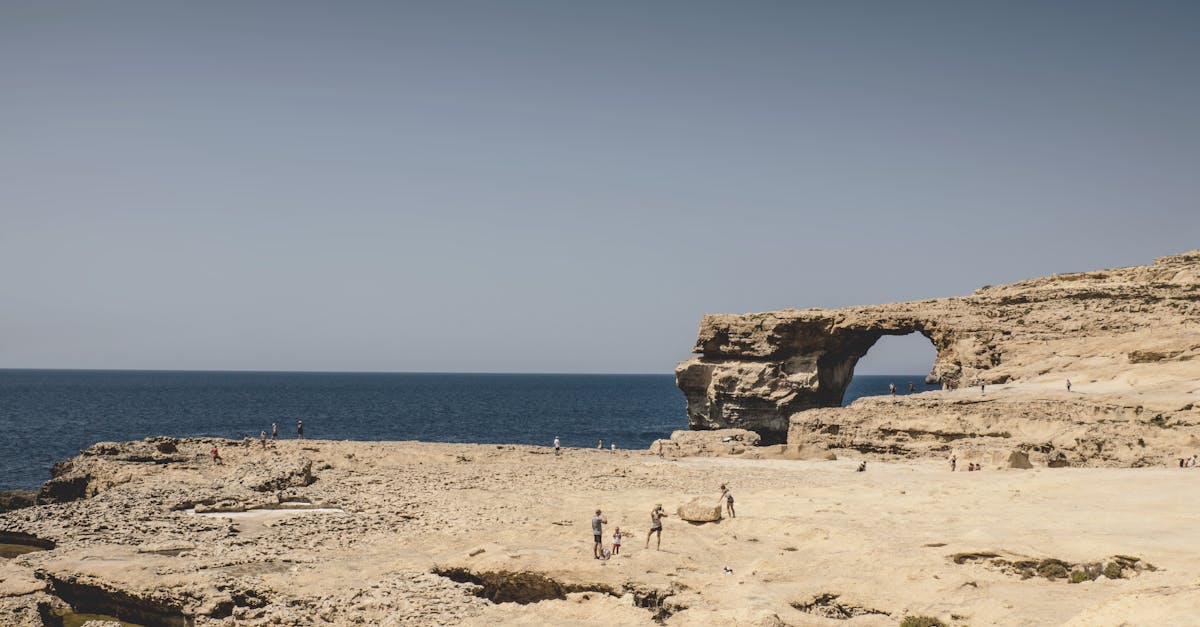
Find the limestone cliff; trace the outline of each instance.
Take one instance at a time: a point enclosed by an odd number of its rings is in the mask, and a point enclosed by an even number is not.
[[[920,333],[930,340],[937,353],[928,379],[942,382],[947,392],[922,394],[922,410],[956,414],[963,388],[981,382],[989,383],[988,398],[1021,399],[1134,409],[1137,417],[1191,410],[1200,369],[1200,315],[1200,250],[1158,259],[1153,265],[1051,276],[1007,285],[983,287],[969,296],[839,309],[786,310],[766,313],[706,315],[702,321],[694,351],[700,355],[680,363],[676,370],[677,383],[687,397],[689,421],[693,429],[742,428],[758,431],[766,441],[821,440],[803,410],[839,407],[856,363],[881,336]],[[851,411],[822,410],[819,428],[827,435],[843,426],[839,414],[850,420]],[[1053,395],[1069,378],[1075,383],[1075,395],[1061,400]],[[986,432],[981,425],[955,437],[973,437]]]

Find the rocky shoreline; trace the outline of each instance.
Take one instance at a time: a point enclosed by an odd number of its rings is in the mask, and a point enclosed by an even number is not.
[[[11,544],[24,543],[30,550],[0,561],[0,611],[14,626],[55,625],[74,613],[105,615],[144,625],[384,625],[499,624],[836,625],[849,616],[860,625],[895,625],[905,616],[934,616],[949,625],[1143,624],[1200,601],[1200,544],[1194,540],[1191,501],[1177,496],[1196,489],[1200,471],[1161,468],[989,470],[979,473],[949,473],[943,463],[870,461],[864,474],[854,471],[863,458],[764,446],[719,433],[679,438],[663,452],[566,450],[560,459],[545,447],[384,442],[284,441],[269,444],[166,438],[95,445],[64,465],[42,491],[45,503],[0,514],[0,531]],[[611,529],[619,525],[627,538],[619,556],[594,561],[588,521],[594,508],[603,508]],[[738,499],[738,517],[691,524],[676,517],[693,503],[718,505],[720,483],[728,483]],[[650,508],[659,502],[668,509],[662,552],[643,547]],[[215,441],[225,463],[215,464],[207,454]]]

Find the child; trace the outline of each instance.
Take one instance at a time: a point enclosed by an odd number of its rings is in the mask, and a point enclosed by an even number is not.
[[[613,534],[612,541],[612,550],[611,554],[615,556],[615,555],[619,554],[621,543],[621,537],[622,539],[620,528],[616,527]]]

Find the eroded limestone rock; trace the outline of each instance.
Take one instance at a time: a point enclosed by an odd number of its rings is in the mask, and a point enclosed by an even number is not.
[[[1105,436],[1121,447],[1137,441],[1145,427],[1143,413],[1162,416],[1161,426],[1191,432],[1195,402],[1192,382],[1200,376],[1200,251],[1160,258],[1153,265],[1061,275],[981,288],[969,296],[838,309],[787,310],[752,314],[713,314],[703,318],[694,350],[698,356],[680,363],[676,370],[677,383],[686,396],[691,429],[743,428],[760,433],[764,443],[792,442],[841,446],[839,440],[855,440],[851,448],[872,454],[911,454],[910,440],[941,440],[939,447],[915,447],[929,453],[949,454],[949,442],[967,438],[971,443],[1025,451],[1050,444],[1072,462],[1136,463],[1170,454],[1144,444],[1129,453],[1111,456],[1083,429],[1097,422],[1081,418],[1091,414],[1137,415]],[[927,420],[903,399],[892,411],[876,403],[857,413],[838,414],[856,362],[883,336],[919,333],[929,339],[937,353],[927,380],[941,382],[946,392],[921,394],[922,411],[934,406],[940,421]],[[1003,409],[1018,420],[1002,428],[981,419],[973,404],[1000,398],[1010,404]],[[1071,429],[1063,429],[1063,407],[1082,419]],[[1001,436],[1001,444],[978,440]]]
[[[722,520],[722,505],[717,499],[711,498],[697,497],[678,507],[677,514],[684,521],[696,523],[716,522]]]
[[[680,430],[674,431],[669,439],[657,441],[651,445],[650,451],[657,453],[661,447],[664,457],[717,456],[739,455],[757,446],[761,437],[755,432],[742,429],[721,429],[708,431],[696,431]]]

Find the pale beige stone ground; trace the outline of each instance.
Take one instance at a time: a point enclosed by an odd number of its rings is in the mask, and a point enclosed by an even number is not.
[[[1133,625],[1194,619],[1200,588],[1200,470],[1071,468],[949,473],[942,461],[869,462],[867,473],[853,472],[858,460],[800,461],[705,458],[661,459],[643,452],[568,449],[560,460],[546,448],[513,446],[288,441],[264,452],[256,446],[224,449],[225,466],[207,464],[203,442],[180,445],[195,461],[174,465],[98,461],[93,471],[124,481],[87,500],[0,515],[0,530],[27,531],[59,541],[60,549],[22,556],[0,566],[0,608],[30,599],[32,570],[98,581],[119,589],[181,600],[202,624],[651,624],[652,610],[635,607],[624,589],[668,594],[666,624],[895,625],[905,615],[932,615],[954,625]],[[345,512],[212,519],[170,509],[189,497],[216,496],[250,502],[255,494],[231,487],[253,470],[303,457],[314,460],[316,483],[283,491]],[[1102,562],[1115,555],[1138,556],[1160,569],[1130,578],[1079,583],[1020,578],[974,563],[955,564],[949,556],[970,552],[990,552],[1078,562]],[[563,584],[607,588],[618,595],[586,591],[532,605],[492,604],[470,595],[468,587],[429,573],[436,566],[543,574]],[[719,483],[731,485],[739,517],[699,527],[668,517],[661,551],[643,548],[651,507],[661,501],[672,515],[676,506],[699,494],[717,500]],[[592,560],[589,518],[596,507],[607,514],[606,541],[615,525],[627,533],[621,555],[609,561]],[[840,621],[802,612],[790,606],[823,593],[839,594],[838,602],[886,612]],[[270,602],[261,608],[239,607],[224,620],[202,615],[228,593],[250,588]]]

